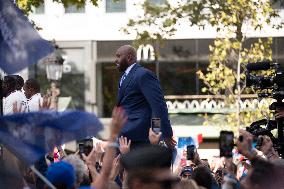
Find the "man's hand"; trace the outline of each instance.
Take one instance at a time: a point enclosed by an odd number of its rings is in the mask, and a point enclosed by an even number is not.
[[[161,135],[163,134],[160,132],[157,134],[154,132],[153,132],[152,128],[149,128],[149,140],[151,144],[157,145],[159,143]]]
[[[14,102],[13,105],[13,113],[18,113],[27,111],[26,110],[26,106],[25,108],[22,112],[22,104],[20,104],[19,108],[17,102]]]
[[[168,148],[173,149],[174,149],[177,143],[173,138],[174,137],[170,138],[167,138],[164,140]]]
[[[197,149],[195,149],[193,163],[197,166],[201,164],[202,163],[199,155],[197,151]]]
[[[95,151],[95,158],[96,162],[100,162],[101,160],[102,155],[104,152],[104,150],[102,146],[102,142],[97,142],[95,145],[95,149],[94,147]]]
[[[97,178],[98,173],[96,169],[96,151],[94,147],[91,152],[90,152],[88,156],[87,156],[84,154],[82,154],[82,157],[84,161],[85,161],[88,168],[90,172],[92,179],[93,180],[95,180],[96,176]]]
[[[279,158],[278,154],[273,147],[273,144],[270,138],[271,137],[269,137],[265,135],[266,136],[260,136],[262,139],[262,145],[260,147],[260,151],[262,151],[265,156],[269,159],[277,159]]]
[[[240,133],[239,136],[240,136],[239,139],[236,144],[237,144],[237,148],[239,152],[240,153],[246,157],[251,160],[256,154],[253,154],[252,147],[253,138],[252,134],[251,134],[248,132],[244,130],[240,129],[239,132]]]
[[[235,175],[235,172],[238,171],[234,168],[236,167],[233,162],[233,158],[226,158],[225,161],[225,167],[226,171],[232,175]]]
[[[43,99],[41,104],[40,99],[39,100],[39,110],[43,110],[50,109],[51,103],[51,99],[48,95],[44,95],[42,99]]]
[[[109,180],[110,179],[112,181],[114,181],[116,177],[119,173],[120,169],[120,155],[119,155],[115,158],[114,158],[112,166],[112,170],[110,176]]]
[[[119,149],[121,153],[121,154],[125,154],[129,152],[130,150],[131,140],[127,141],[127,138],[122,136],[119,138],[119,147],[120,145]]]

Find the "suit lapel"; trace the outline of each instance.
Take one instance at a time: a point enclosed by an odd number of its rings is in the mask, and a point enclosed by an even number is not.
[[[126,77],[122,84],[122,85],[119,90],[118,105],[119,105],[121,101],[123,96],[124,96],[125,91],[127,87],[130,83],[133,78],[136,71],[139,66],[140,68],[140,65],[136,63],[132,68]]]

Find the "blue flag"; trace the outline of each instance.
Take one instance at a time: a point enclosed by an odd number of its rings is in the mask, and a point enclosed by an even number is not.
[[[9,74],[15,73],[28,66],[36,63],[41,59],[49,54],[53,52],[54,48],[48,41],[42,39],[27,18],[19,8],[10,0],[0,0],[0,68]]]
[[[54,147],[72,140],[79,140],[88,137],[95,136],[103,127],[101,123],[95,115],[90,113],[79,111],[53,112],[51,111],[45,111],[41,112],[35,112],[16,114],[0,117],[0,142],[20,159],[30,165],[37,161],[41,157],[55,148]]]
[[[184,148],[189,145],[195,145],[196,147],[196,145],[192,137],[179,137],[178,140],[178,148]]]

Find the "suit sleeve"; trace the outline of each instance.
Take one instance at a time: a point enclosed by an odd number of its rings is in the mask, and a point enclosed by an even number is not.
[[[163,93],[162,91],[158,80],[154,74],[150,72],[146,71],[140,78],[139,80],[139,84],[142,92],[150,106],[152,111],[152,117],[156,117],[161,119],[161,125],[162,137],[163,139],[172,137],[173,134],[172,129],[170,122],[168,118],[168,110],[165,102]]]

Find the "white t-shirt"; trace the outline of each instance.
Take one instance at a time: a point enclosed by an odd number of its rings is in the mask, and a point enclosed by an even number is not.
[[[40,93],[35,93],[37,94],[34,94],[31,98],[27,100],[28,106],[28,112],[40,111],[39,110],[39,106],[43,101],[43,99]]]
[[[4,115],[13,114],[13,103],[16,102],[17,102],[17,108],[19,109],[22,104],[21,112],[27,111],[27,100],[25,96],[21,91],[17,90],[16,90],[13,92],[5,98],[3,100],[3,113]]]

